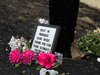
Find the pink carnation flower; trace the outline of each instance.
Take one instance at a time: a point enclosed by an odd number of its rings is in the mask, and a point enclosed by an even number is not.
[[[52,68],[50,67],[54,65],[54,61],[56,60],[55,56],[57,55],[51,53],[53,52],[51,51],[50,50],[48,54],[48,52],[46,53],[44,52],[40,53],[37,55],[39,64],[43,66],[44,68],[44,66],[48,69]]]
[[[9,57],[12,63],[16,64],[17,63],[21,62],[22,56],[20,50],[17,51],[17,48],[15,49],[14,50],[10,52]]]
[[[30,49],[31,50],[25,50],[22,55],[24,65],[25,64],[26,64],[32,61],[30,60],[33,59],[34,59],[35,53],[34,55],[35,52]]]

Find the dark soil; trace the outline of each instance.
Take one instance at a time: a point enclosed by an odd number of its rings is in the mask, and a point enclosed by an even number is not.
[[[20,38],[21,36],[25,37],[28,40],[32,38],[32,36],[34,28],[35,23],[37,23],[37,18],[44,18],[48,20],[49,20],[49,0],[14,0],[0,0],[0,75],[39,75],[39,71],[36,70],[37,65],[33,64],[30,66],[25,65],[21,65],[18,67],[17,68],[12,65],[9,60],[9,54],[11,50],[7,43],[10,41],[11,36],[17,36],[17,34]],[[56,70],[60,73],[58,74],[65,73],[67,75],[100,75],[100,63],[98,62],[97,61],[97,56],[91,55],[89,55],[79,60],[74,60],[64,59],[62,66],[59,66]],[[100,17],[100,11],[93,8],[89,7],[86,5],[82,3],[81,2],[79,6],[78,21],[77,19],[76,33],[74,38],[77,39],[86,34],[88,30],[92,30],[96,29],[95,24],[97,24],[100,28],[100,21],[99,23]],[[91,19],[92,20],[90,23],[89,19],[84,21],[84,17],[87,17]],[[9,50],[6,50],[7,49]]]

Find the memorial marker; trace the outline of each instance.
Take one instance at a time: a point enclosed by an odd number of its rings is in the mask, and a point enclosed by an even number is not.
[[[40,52],[49,52],[51,49],[53,53],[56,47],[57,41],[59,36],[60,30],[61,29],[60,26],[56,26],[52,25],[41,24],[37,23],[35,26],[35,30],[34,31],[32,40],[31,45],[31,49],[37,53]]]

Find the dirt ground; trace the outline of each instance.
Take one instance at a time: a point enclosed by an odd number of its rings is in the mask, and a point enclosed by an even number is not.
[[[31,39],[33,32],[35,23],[37,23],[37,19],[40,18],[44,18],[48,20],[49,20],[49,0],[14,0],[0,0],[0,75],[39,75],[39,71],[36,70],[37,65],[33,64],[30,66],[25,65],[21,65],[18,67],[17,68],[12,65],[9,60],[10,47],[6,44],[10,41],[11,36],[15,36],[19,35],[19,37],[23,36],[24,37],[28,40]],[[87,55],[89,56],[86,56],[80,60],[74,60],[64,59],[63,65],[58,67],[56,70],[60,73],[58,74],[64,73],[67,75],[99,75],[100,71],[100,63],[98,62],[97,61],[97,57],[92,55]],[[83,3],[80,2],[79,6],[79,10],[77,20],[77,25],[75,29],[76,29],[75,37],[73,38],[77,39],[84,35],[86,35],[87,31],[96,29],[96,24],[99,28],[100,26],[100,11],[91,7],[88,6]],[[7,49],[9,50],[6,50]]]

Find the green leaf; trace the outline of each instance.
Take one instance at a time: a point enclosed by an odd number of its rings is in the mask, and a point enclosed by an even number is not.
[[[19,65],[20,64],[15,64],[15,67],[18,67]]]
[[[39,64],[38,60],[36,60],[36,64],[37,62]]]
[[[99,49],[96,53],[97,56],[100,56],[100,51]]]
[[[21,48],[21,53],[23,53],[22,46]]]
[[[20,50],[20,48],[19,46],[17,50]]]
[[[52,68],[56,69],[59,65],[60,64],[56,64],[56,65],[52,67]]]
[[[26,64],[30,66],[31,66],[31,62],[30,62],[28,63]]]
[[[86,47],[86,50],[90,51],[88,47]]]
[[[15,64],[15,67],[18,67],[21,63],[22,65],[22,62],[18,62],[20,63]]]
[[[65,73],[60,74],[63,75],[65,75]]]
[[[30,50],[31,47],[29,42],[27,42],[27,46]]]
[[[81,38],[83,42],[83,35]]]
[[[17,34],[16,39],[18,39],[18,35]]]
[[[46,73],[46,75],[49,75],[49,73]]]
[[[82,42],[80,42],[79,45],[82,45]]]
[[[19,65],[23,63],[21,62],[19,62]]]
[[[35,69],[37,70],[41,70],[42,66],[39,66]]]
[[[91,44],[92,43],[86,42],[85,45],[85,47],[89,47]]]
[[[87,48],[84,48],[80,50],[84,53],[87,52],[86,49]]]

